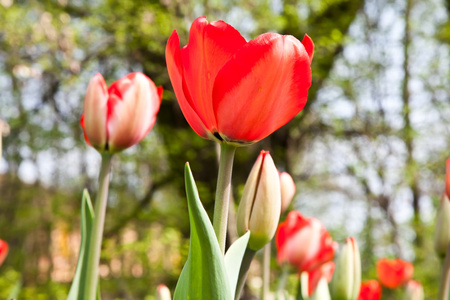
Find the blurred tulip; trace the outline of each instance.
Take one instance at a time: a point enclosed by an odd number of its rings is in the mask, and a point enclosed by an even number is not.
[[[446,181],[445,192],[441,198],[440,205],[437,212],[436,223],[434,234],[434,247],[436,252],[442,259],[445,257],[450,240],[450,200],[449,196],[450,192],[450,159],[448,159],[446,166]]]
[[[181,109],[188,123],[198,135],[220,142],[227,142],[235,144],[249,144],[264,138],[285,124],[301,111],[306,103],[308,91],[311,84],[311,70],[310,66],[313,55],[314,46],[312,41],[306,34],[302,42],[291,36],[285,36],[274,33],[265,33],[248,42],[230,25],[222,21],[208,22],[205,17],[199,17],[192,23],[189,34],[189,43],[181,49],[178,34],[174,31],[168,41],[166,48],[166,59],[169,76]]]
[[[318,219],[303,217],[299,211],[291,211],[284,222],[279,225],[276,237],[276,243],[278,252],[277,257],[280,264],[286,262],[297,267],[300,272],[306,271],[308,272],[318,268],[323,264],[333,259],[335,249],[338,245],[332,239],[322,223]]]
[[[414,280],[410,280],[406,285],[406,287],[405,300],[423,300],[424,298],[424,293],[423,286],[418,282]]]
[[[321,277],[319,281],[315,290],[313,294],[311,295],[310,300],[330,300],[333,298],[331,298],[329,290],[327,281],[325,277]]]
[[[86,141],[100,152],[109,152],[114,153],[125,149],[134,145],[142,140],[152,128],[156,120],[156,115],[159,110],[160,104],[162,97],[162,87],[156,87],[152,80],[141,73],[131,73],[112,84],[108,89],[103,77],[101,74],[97,73],[90,81],[85,98],[84,105],[84,112],[81,118],[81,124],[83,128]]]
[[[2,265],[7,256],[9,248],[8,243],[0,239],[0,266]]]
[[[294,196],[296,191],[296,187],[294,182],[291,176],[286,172],[283,172],[278,175],[280,175],[281,197],[281,211],[282,213],[286,211],[286,210],[290,204]]]
[[[381,284],[389,288],[397,288],[402,286],[408,282],[411,279],[414,272],[414,267],[410,262],[404,261],[400,259],[395,259],[391,260],[383,258],[378,261],[376,266],[377,270],[378,277]]]
[[[160,284],[159,286],[158,284],[156,295],[156,300],[171,300],[171,294],[169,289],[166,285],[162,284]]]
[[[356,300],[358,296],[361,283],[361,260],[358,246],[354,238],[352,237],[346,239],[346,243],[342,249],[337,262],[336,270],[331,283],[331,292],[333,299],[340,300]]]
[[[437,212],[436,224],[434,234],[434,247],[437,254],[442,258],[444,258],[446,254],[448,246],[450,242],[450,201],[445,192],[441,198],[440,205]]]
[[[331,261],[321,265],[320,267],[309,272],[308,273],[308,295],[311,296],[314,292],[320,280],[320,279],[325,278],[326,282],[328,283],[331,281],[335,267],[335,262]]]
[[[280,216],[281,202],[279,175],[272,158],[268,151],[261,151],[247,179],[237,213],[237,229],[240,236],[250,230],[251,234],[247,247],[255,251],[260,249],[272,239],[276,231]]]
[[[369,280],[362,283],[360,289],[358,300],[380,300],[381,298],[382,290],[380,285],[378,281],[374,280]]]

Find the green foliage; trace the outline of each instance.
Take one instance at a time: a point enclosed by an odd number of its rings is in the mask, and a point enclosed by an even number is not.
[[[218,243],[211,223],[206,212],[201,204],[192,174],[187,162],[185,168],[186,191],[189,210],[191,234],[190,235],[190,245],[188,259],[181,273],[174,295],[174,300],[191,299],[233,299],[234,294],[231,288],[224,262],[223,256]]]

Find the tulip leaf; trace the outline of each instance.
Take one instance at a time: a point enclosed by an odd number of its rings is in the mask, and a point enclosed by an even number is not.
[[[206,299],[229,300],[233,299],[233,295],[226,272],[223,256],[221,251],[211,223],[206,212],[201,203],[195,183],[188,163],[185,164],[185,181],[189,213],[190,225],[190,244],[187,262],[182,271],[175,290],[174,300],[197,299]]]
[[[77,300],[81,299],[84,291],[84,280],[81,280],[84,278],[87,268],[87,255],[89,247],[92,228],[93,223],[94,219],[94,212],[89,194],[87,190],[85,189],[82,196],[81,215],[81,240],[78,260],[75,274],[69,293],[67,300]],[[100,299],[99,295],[97,295],[97,299]]]
[[[231,286],[231,291],[235,291],[243,258],[245,253],[250,236],[250,231],[248,231],[232,244],[225,255],[225,265],[229,281]]]

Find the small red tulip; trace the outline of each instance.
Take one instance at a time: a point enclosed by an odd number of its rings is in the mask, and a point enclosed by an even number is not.
[[[193,22],[189,34],[189,43],[181,49],[178,34],[174,31],[168,41],[166,48],[166,59],[169,76],[181,109],[187,121],[196,133],[205,138],[237,144],[249,144],[264,138],[288,122],[302,110],[307,100],[308,90],[311,84],[311,63],[314,47],[312,40],[306,34],[302,42],[291,36],[285,36],[274,33],[265,33],[248,42],[230,25],[222,21],[208,22],[205,17],[199,17]]]
[[[323,264],[316,269],[312,270],[313,271],[308,272],[308,295],[311,296],[314,292],[320,279],[323,277],[327,280],[328,284],[331,280],[335,269],[335,264],[332,260],[328,262]]]
[[[100,152],[118,152],[134,145],[142,140],[152,128],[156,120],[156,115],[159,110],[160,104],[162,97],[162,87],[156,87],[152,80],[141,73],[131,73],[112,84],[108,89],[103,77],[101,74],[97,73],[90,81],[85,98],[84,107],[84,112],[81,118],[81,122],[85,135],[86,141]]]
[[[286,172],[282,172],[278,175],[280,176],[281,198],[281,212],[282,212],[286,211],[294,196],[296,191],[296,187],[294,182],[291,176]]]
[[[334,253],[337,246],[324,226],[320,221],[314,218],[303,217],[299,211],[291,211],[284,222],[279,225],[276,237],[276,243],[278,252],[277,257],[279,263],[287,262],[297,267],[300,272],[306,271],[308,272],[317,268],[321,265],[333,259]]]
[[[413,274],[414,270],[413,266],[410,262],[404,261],[400,259],[396,259],[390,260],[385,258],[381,258],[377,263],[377,272],[380,283],[384,286],[391,288],[395,288],[400,287],[407,283],[411,278]]]
[[[9,248],[8,243],[0,239],[0,266],[2,265],[7,256]]]
[[[380,285],[378,281],[374,280],[369,280],[362,283],[361,284],[360,292],[359,295],[358,300],[377,300],[381,299],[382,290]]]

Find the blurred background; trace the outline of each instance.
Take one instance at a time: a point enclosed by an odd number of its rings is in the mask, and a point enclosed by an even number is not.
[[[189,225],[184,189],[183,168],[186,161],[190,162],[205,207],[211,215],[217,174],[216,143],[198,137],[187,124],[178,106],[166,70],[164,54],[166,41],[175,28],[183,45],[187,44],[189,26],[196,17],[206,15],[209,21],[221,19],[238,29],[247,40],[270,30],[300,38],[306,33],[314,40],[313,81],[306,107],[297,117],[272,135],[250,147],[237,149],[234,167],[233,188],[235,199],[239,199],[246,178],[260,150],[270,150],[278,169],[291,173],[298,187],[292,208],[320,219],[339,243],[351,235],[357,238],[363,256],[363,280],[376,278],[375,263],[379,257],[399,257],[415,263],[415,279],[423,283],[427,299],[436,299],[440,264],[432,245],[436,209],[444,187],[445,162],[450,153],[449,82],[450,0],[251,0],[247,1],[221,0],[188,1],[182,0],[141,1],[77,0],[52,0],[42,1],[0,0],[0,117],[10,125],[10,134],[3,139],[3,158],[0,162],[0,238],[10,243],[10,252],[0,271],[0,298],[5,299],[18,280],[22,281],[21,299],[65,299],[75,270],[79,241],[79,214],[82,189],[87,188],[95,196],[100,155],[85,143],[79,123],[84,95],[90,78],[97,72],[103,73],[108,84],[133,71],[142,71],[164,88],[164,97],[155,127],[142,143],[116,156],[114,163],[100,270],[102,299],[152,299],[157,284],[164,283],[173,289],[188,252]],[[273,258],[273,282],[275,286],[279,270]],[[256,270],[249,281],[257,288],[259,275]],[[385,291],[383,299],[399,299],[394,292]]]

